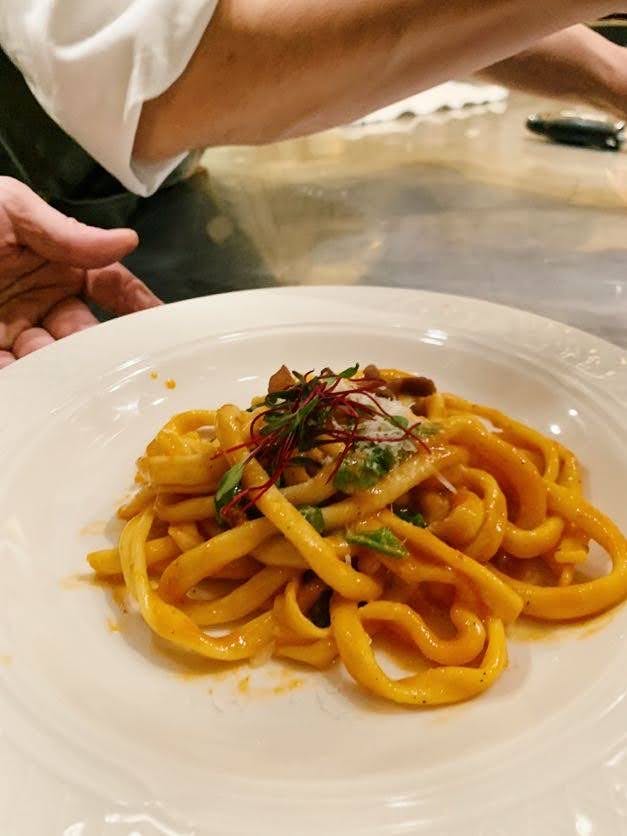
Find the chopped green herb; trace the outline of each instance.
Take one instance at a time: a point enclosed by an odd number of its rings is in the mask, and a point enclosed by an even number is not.
[[[228,503],[232,501],[240,486],[244,470],[244,462],[240,462],[229,469],[223,476],[217,488],[214,499],[216,512],[218,519],[222,519],[220,512]]]
[[[361,533],[347,532],[346,538],[349,543],[356,545],[363,546],[382,553],[388,556],[398,558],[406,557],[408,552],[404,545],[394,534],[390,529],[383,527],[376,530]]]
[[[396,462],[396,457],[389,445],[379,445],[367,443],[357,445],[344,459],[334,478],[334,485],[338,490],[348,493],[364,490],[373,486],[386,474],[392,469]]]
[[[308,384],[307,378],[310,373],[302,373],[295,370],[292,370],[291,374],[295,377],[299,384],[304,385]]]
[[[441,425],[427,421],[422,422],[418,423],[412,428],[411,433],[419,437],[428,438],[437,435],[441,429]]]
[[[410,523],[419,528],[427,528],[427,522],[421,513],[413,511],[407,508],[398,508],[393,511],[398,517],[405,521]]]
[[[324,519],[320,508],[313,506],[304,506],[298,509],[301,514],[319,534],[323,533],[325,528]]]
[[[321,419],[319,414],[314,416],[315,410],[319,412],[320,402],[319,396],[315,396],[293,412],[280,410],[275,412],[269,411],[264,415],[264,425],[259,433],[263,437],[274,436],[277,432],[291,435],[294,439],[296,448],[301,452],[312,448],[315,435],[318,430]],[[279,400],[285,404],[295,393],[300,397],[296,386],[291,391],[274,393],[266,398],[266,406],[277,408]]]
[[[359,369],[359,363],[357,363],[353,366],[339,373],[336,376],[343,379],[349,379],[355,376]]]
[[[406,429],[409,424],[409,420],[404,416],[400,415],[396,415],[390,417],[390,422],[399,427]]]

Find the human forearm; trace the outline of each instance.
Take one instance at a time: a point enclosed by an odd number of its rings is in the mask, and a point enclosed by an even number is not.
[[[624,118],[627,114],[627,50],[612,43],[580,24],[554,34],[543,39],[526,50],[479,73],[480,77],[513,88],[558,99],[577,101],[606,110]]]
[[[134,150],[138,157],[156,161],[192,147],[221,144],[259,143],[320,130],[344,122],[450,78],[480,70],[532,46],[533,42],[580,20],[613,12],[613,3],[597,0],[545,0],[542,4],[519,0],[447,0],[441,3],[431,0],[300,0],[222,0],[194,56],[181,78],[164,95],[144,105]]]

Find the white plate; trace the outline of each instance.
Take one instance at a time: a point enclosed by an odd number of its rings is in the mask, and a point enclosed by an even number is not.
[[[242,669],[223,676],[183,677],[181,664],[157,646],[133,616],[125,616],[123,632],[112,633],[106,624],[119,615],[102,589],[66,580],[85,571],[84,552],[108,544],[105,534],[83,534],[85,526],[107,518],[131,479],[134,460],[157,428],[175,411],[232,400],[244,404],[283,360],[295,368],[350,365],[354,360],[400,366],[432,376],[444,387],[500,407],[574,447],[588,468],[591,497],[625,528],[627,355],[615,347],[548,320],[482,302],[411,291],[373,288],[309,288],[247,292],[180,303],[106,324],[29,357],[0,374],[0,723],[0,832],[9,836],[112,836],[270,834],[495,834],[618,834],[627,832],[626,609],[618,611],[593,630],[559,630],[551,641],[513,639],[510,667],[492,691],[470,703],[436,711],[403,710],[363,696],[347,677],[274,667],[252,670],[248,691]]]

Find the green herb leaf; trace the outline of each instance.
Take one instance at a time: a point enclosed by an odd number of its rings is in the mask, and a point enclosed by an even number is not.
[[[264,415],[264,426],[259,434],[266,436],[274,434],[278,431],[293,435],[298,450],[306,450],[312,447],[310,428],[308,422],[310,417],[319,406],[319,397],[316,396],[295,411],[282,412],[279,405],[274,404],[275,412],[270,411]],[[268,398],[272,398],[282,393],[275,393]]]
[[[355,447],[354,451],[350,452],[343,461],[334,478],[334,485],[338,490],[348,493],[365,490],[373,486],[386,474],[391,470],[396,461],[395,456],[389,445],[362,444]]]
[[[300,452],[311,448],[311,443],[310,434],[307,432],[308,428],[308,418],[319,405],[319,397],[314,397],[310,402],[300,409],[298,411],[295,416],[294,425],[292,432],[295,434],[297,447]]]
[[[320,508],[313,506],[305,506],[298,508],[301,514],[319,534],[324,533],[325,525],[323,516]]]
[[[404,416],[400,415],[390,416],[390,422],[395,425],[404,429],[408,428],[409,420]]]
[[[265,422],[260,434],[263,436],[269,435],[287,426],[291,427],[295,420],[295,416],[290,413],[284,415],[269,413],[263,417]]]
[[[292,370],[291,374],[295,377],[299,384],[304,385],[308,384],[307,383],[306,375],[297,371],[293,370]]]
[[[420,528],[427,528],[427,522],[421,513],[413,511],[407,508],[395,508],[394,513],[401,519],[412,524],[413,525]]]
[[[441,429],[441,425],[426,421],[416,424],[412,429],[412,433],[418,437],[427,438],[437,435]]]
[[[234,497],[240,486],[244,470],[244,462],[240,462],[229,469],[221,479],[216,491],[214,499],[217,517],[221,520],[221,511]]]
[[[283,401],[295,401],[301,394],[298,387],[294,386],[292,388],[271,393],[267,395],[264,400],[265,405],[272,407]]]
[[[376,530],[362,532],[364,533],[347,532],[346,537],[347,541],[352,544],[362,546],[395,558],[402,558],[407,556],[408,552],[404,545],[394,534],[388,527],[383,527]]]
[[[343,379],[347,379],[351,378],[355,376],[359,369],[359,363],[357,363],[353,366],[339,373],[336,376]]]

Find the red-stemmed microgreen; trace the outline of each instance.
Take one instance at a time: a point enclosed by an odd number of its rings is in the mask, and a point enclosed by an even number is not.
[[[334,444],[343,445],[328,480],[334,479],[342,465],[359,444],[401,443],[409,440],[417,448],[430,449],[421,436],[431,434],[422,431],[420,423],[410,426],[407,419],[389,414],[377,392],[381,385],[380,378],[354,378],[360,367],[356,365],[337,374],[327,369],[320,374],[292,372],[295,381],[293,385],[267,395],[264,402],[266,408],[256,414],[250,425],[250,441],[224,452],[247,449],[248,456],[228,470],[222,479],[214,497],[218,518],[226,519],[236,506],[242,511],[248,510],[274,485],[278,483],[286,469],[304,458],[308,451]],[[241,483],[245,466],[253,457],[258,459],[269,474],[265,483],[253,487],[242,487]],[[369,434],[363,431],[363,422],[381,418],[398,432],[392,435]],[[350,385],[340,385],[345,381],[350,381]]]

